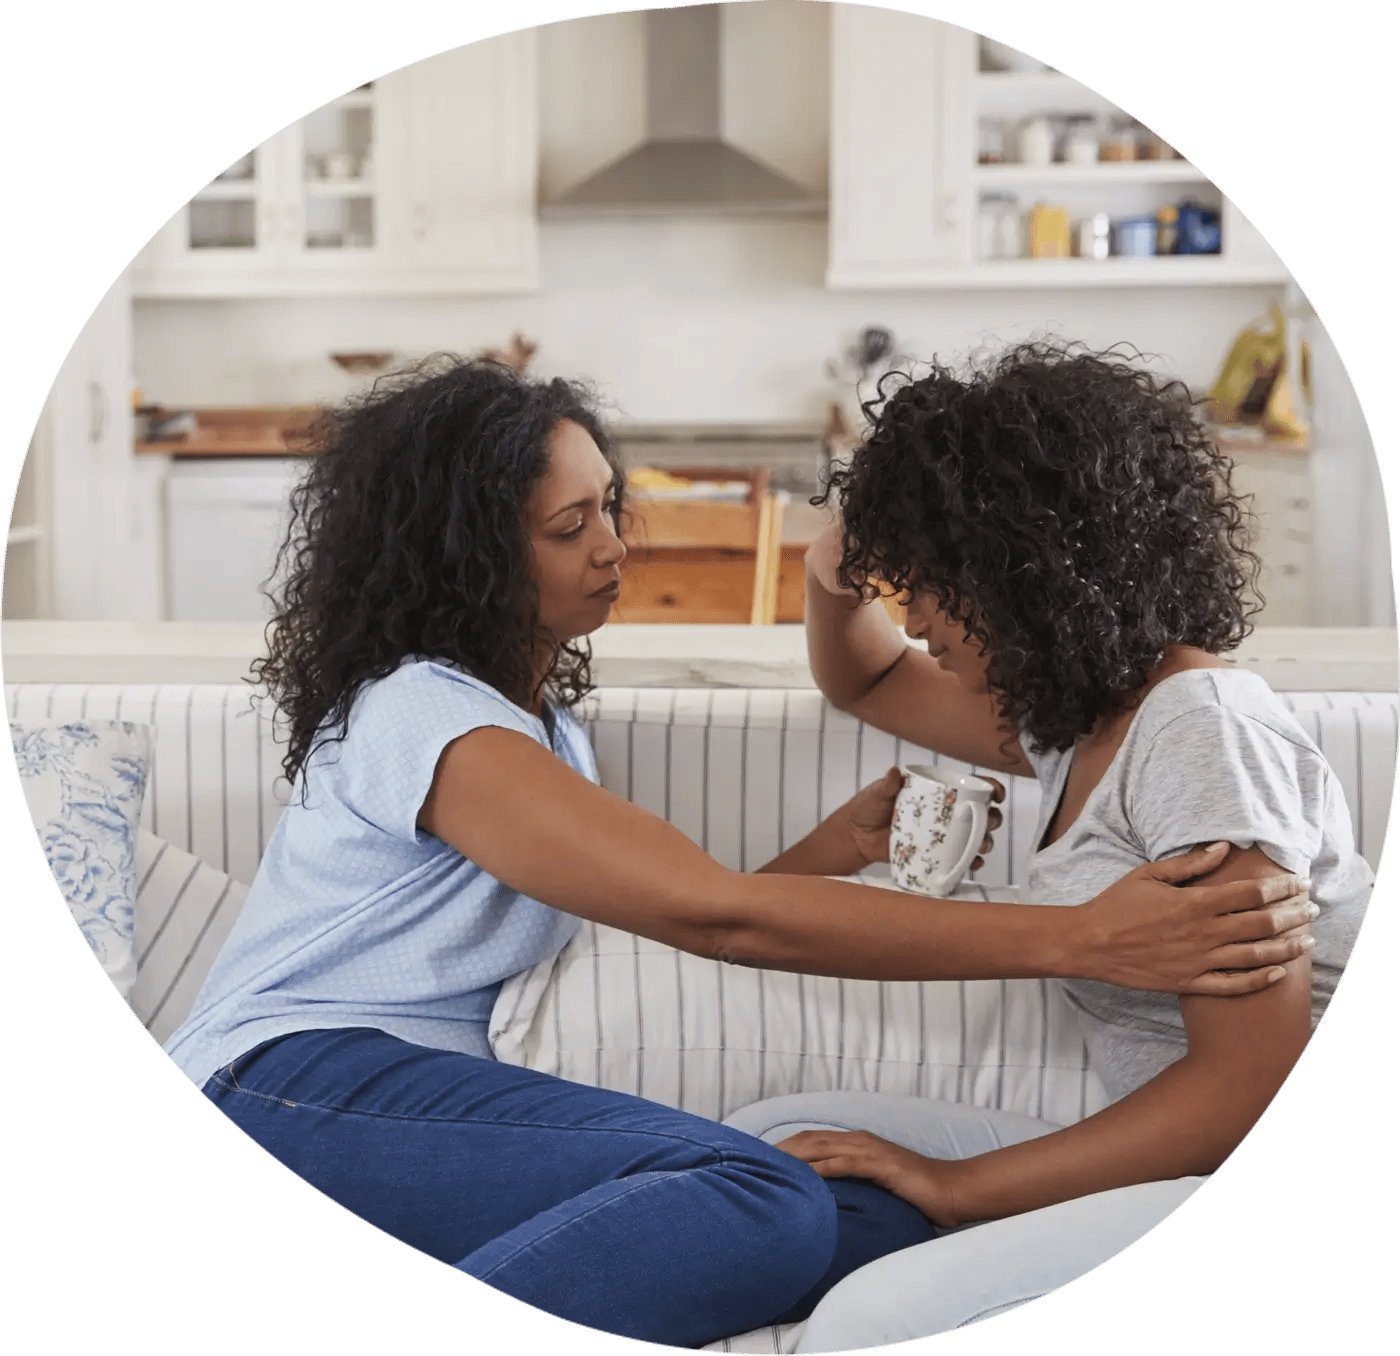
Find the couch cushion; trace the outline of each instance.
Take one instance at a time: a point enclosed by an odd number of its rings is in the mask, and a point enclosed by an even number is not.
[[[505,983],[494,1008],[490,1035],[496,1057],[582,1083],[623,1091],[716,1119],[760,1099],[799,1091],[862,1090],[897,1092],[1012,1110],[1062,1123],[1073,1122],[1107,1104],[1101,1085],[1088,1068],[1084,1044],[1065,996],[1051,980],[897,983],[827,978],[723,965],[605,926],[585,923],[560,955]],[[971,897],[1008,899],[1012,893],[972,888]]]
[[[10,720],[13,751],[30,814],[50,868],[73,917],[104,970],[124,997],[129,996],[138,973],[134,944],[135,837],[151,759],[151,732],[146,726],[124,721],[91,720],[26,722]]]
[[[162,1042],[182,1023],[246,898],[249,888],[184,851],[142,829],[137,840],[135,938],[140,970],[129,1002],[154,1038]]]

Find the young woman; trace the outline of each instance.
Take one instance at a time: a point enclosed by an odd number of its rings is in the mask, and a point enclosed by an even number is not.
[[[855,1181],[830,1189],[807,1165],[745,1134],[667,1108],[495,1063],[486,1038],[491,1005],[502,981],[559,950],[584,917],[737,963],[882,979],[1067,974],[1172,991],[1243,994],[1269,987],[1298,954],[1311,906],[1287,873],[1216,889],[1174,888],[1219,862],[1220,849],[1135,871],[1068,910],[903,901],[891,892],[820,878],[852,873],[881,852],[898,778],[864,790],[759,875],[726,871],[672,827],[600,789],[587,739],[568,711],[590,686],[585,636],[604,623],[618,591],[623,477],[585,395],[567,382],[531,383],[492,363],[438,360],[327,416],[294,504],[269,652],[260,669],[286,720],[292,799],[272,838],[244,909],[189,1017],[166,1048],[210,1098],[272,1154],[353,1212],[428,1254],[546,1310],[602,1330],[690,1346],[808,1308],[816,1293],[868,1258],[929,1236],[926,1217],[888,1191]]]
[[[952,1328],[1038,1295],[1089,1269],[1153,1225],[1238,1146],[1295,1062],[1332,990],[1357,931],[1373,876],[1355,849],[1345,797],[1320,752],[1261,678],[1222,659],[1245,635],[1256,558],[1246,548],[1246,517],[1229,487],[1229,466],[1197,419],[1186,391],[1112,356],[1038,343],[961,376],[943,367],[885,393],[864,446],[834,482],[845,524],[808,553],[807,628],[812,669],[823,692],[838,706],[913,743],[1041,783],[1042,809],[1023,899],[1056,906],[1193,843],[1226,839],[1232,846],[1207,879],[1244,882],[1284,869],[1309,878],[1320,914],[1312,953],[1289,963],[1284,982],[1239,1000],[1170,995],[1077,978],[1064,984],[1112,1104],[1068,1129],[1020,1117],[911,1099],[832,1095],[775,1099],[743,1110],[730,1122],[779,1144],[827,1177],[871,1179],[913,1203],[941,1230],[980,1225],[881,1260],[850,1277],[816,1308],[799,1351],[870,1346]],[[909,647],[870,598],[876,576],[908,595],[906,633],[927,648]]]

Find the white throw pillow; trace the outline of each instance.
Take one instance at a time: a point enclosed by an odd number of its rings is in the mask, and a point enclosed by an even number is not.
[[[137,977],[134,946],[135,836],[151,760],[152,738],[150,727],[129,722],[93,720],[34,723],[11,721],[12,747],[30,813],[46,857],[68,907],[103,968],[125,998]]]
[[[137,841],[135,942],[139,964],[136,982],[128,1001],[150,1033],[162,1044],[184,1020],[247,897],[248,886],[143,829]]]
[[[885,1091],[1007,1109],[1068,1125],[1107,1104],[1102,1086],[1089,1068],[1084,1043],[1066,996],[1052,980],[884,982],[826,978],[726,965],[587,921],[562,953],[505,982],[493,1010],[490,1038],[496,1058],[586,1084],[622,1091],[716,1119],[763,1098],[804,1091],[842,1090]],[[969,887],[971,897],[1013,899],[1015,891]]]

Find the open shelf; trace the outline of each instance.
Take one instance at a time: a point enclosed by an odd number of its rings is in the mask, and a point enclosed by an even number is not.
[[[1136,160],[1131,161],[1084,164],[1055,163],[1039,166],[1010,163],[979,165],[974,168],[974,179],[979,188],[1009,187],[1023,185],[1182,183],[1208,183],[1208,179],[1199,169],[1184,160]]]

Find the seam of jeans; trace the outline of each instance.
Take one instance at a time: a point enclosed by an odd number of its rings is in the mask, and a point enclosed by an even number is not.
[[[687,1136],[667,1132],[631,1127],[603,1127],[542,1123],[521,1120],[503,1121],[490,1118],[462,1117],[436,1117],[400,1114],[337,1106],[331,1103],[297,1101],[224,1082],[217,1073],[210,1078],[227,1090],[236,1091],[242,1095],[285,1106],[326,1111],[345,1116],[355,1116],[425,1125],[481,1125],[517,1129],[534,1129],[575,1133],[643,1136],[693,1145],[712,1156],[713,1162],[700,1163],[694,1166],[711,1166],[731,1162],[729,1151]]]
[[[491,1278],[504,1267],[515,1261],[520,1255],[541,1245],[558,1233],[587,1219],[592,1214],[616,1204],[633,1194],[654,1184],[656,1179],[654,1175],[650,1181],[632,1183],[626,1191],[612,1197],[608,1201],[595,1204],[587,1210],[555,1225],[544,1233],[525,1242],[515,1244],[509,1256],[500,1260],[487,1272],[476,1277],[484,1283],[490,1283]],[[696,1167],[711,1168],[715,1164],[703,1164]]]

